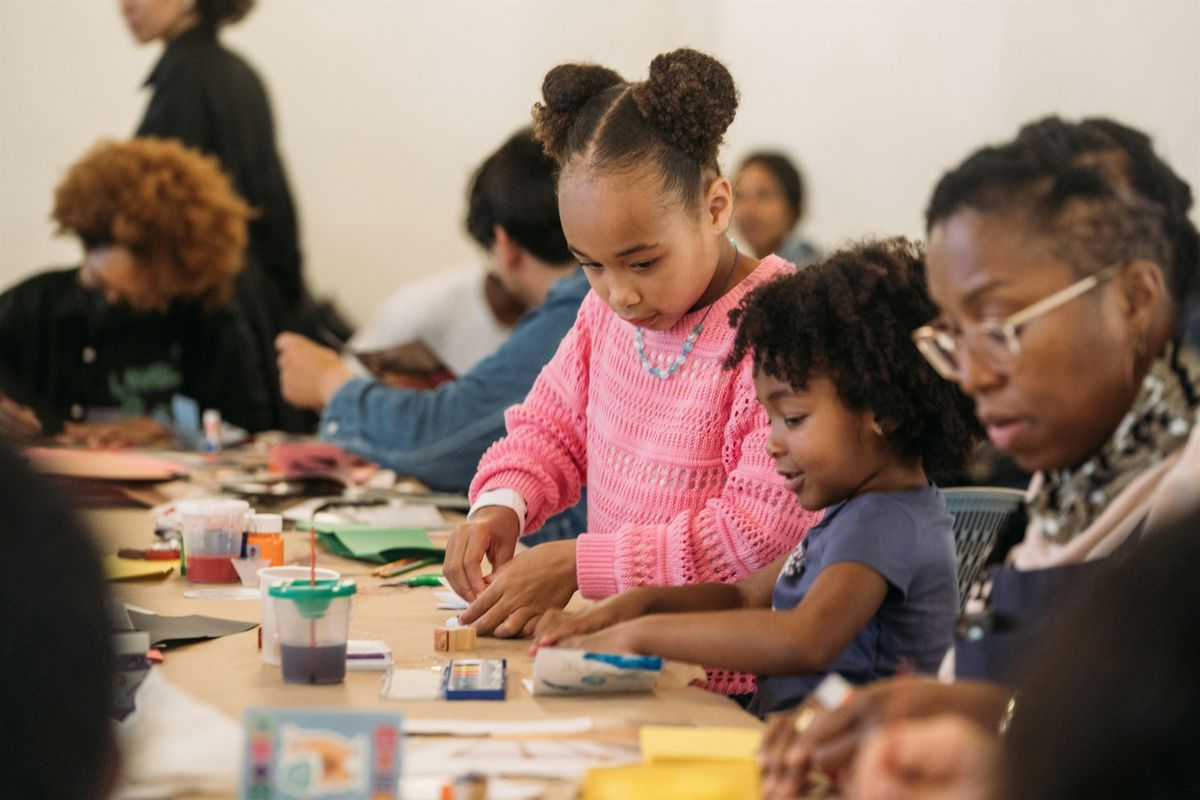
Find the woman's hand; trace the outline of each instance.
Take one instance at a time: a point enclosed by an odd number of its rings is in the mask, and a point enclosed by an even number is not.
[[[988,800],[997,794],[996,778],[999,755],[998,739],[993,733],[961,715],[944,715],[925,720],[912,720],[889,724],[879,729],[867,738],[854,765],[848,796],[852,800]]]
[[[879,681],[857,689],[841,707],[831,710],[822,709],[813,702],[807,702],[794,712],[772,718],[761,750],[767,787],[773,778],[779,782],[779,797],[797,791],[814,767],[832,775],[847,770],[865,739],[882,725],[900,716],[911,719],[927,718],[949,713],[960,715],[985,728],[996,729],[1012,693],[1010,688],[995,684],[967,681],[945,684],[934,679],[906,677]],[[796,731],[796,722],[803,717],[800,731]]]

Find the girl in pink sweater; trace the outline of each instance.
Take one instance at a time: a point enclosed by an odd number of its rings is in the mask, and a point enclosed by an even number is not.
[[[712,58],[688,49],[654,58],[648,80],[631,84],[609,69],[591,65],[562,65],[549,72],[543,85],[543,101],[534,108],[535,134],[559,165],[558,196],[564,233],[592,286],[576,322],[522,404],[508,410],[506,435],[483,456],[471,489],[472,513],[447,544],[445,575],[471,606],[459,619],[487,635],[530,635],[544,610],[563,607],[577,589],[594,599],[636,586],[738,581],[792,548],[820,515],[801,509],[764,450],[769,421],[756,400],[749,361],[732,373],[721,368],[735,335],[727,316],[750,290],[794,268],[774,255],[759,261],[739,252],[726,236],[732,212],[732,188],[717,166],[717,151],[738,102],[729,71]],[[588,531],[574,541],[545,543],[512,558],[519,535],[536,530],[549,516],[576,502],[585,483],[588,488]],[[711,675],[710,686],[727,694],[751,691],[749,676]],[[481,572],[484,555],[494,567],[490,575]]]

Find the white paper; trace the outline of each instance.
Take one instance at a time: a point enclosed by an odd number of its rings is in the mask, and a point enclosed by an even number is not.
[[[153,798],[167,798],[186,793],[208,793],[232,795],[236,790],[244,741],[242,727],[212,707],[200,702],[164,678],[158,669],[152,669],[137,691],[135,710],[117,726],[117,736],[122,759],[121,782],[112,796],[114,800],[149,800]]]
[[[538,650],[534,663],[533,684],[530,691],[534,696],[642,692],[653,691],[661,673],[661,660],[647,657],[596,653],[579,650],[544,647]]]
[[[191,599],[209,599],[246,600],[260,600],[260,590],[241,586],[237,587],[230,587],[195,589],[185,591],[184,596]]]
[[[446,591],[442,592],[434,592],[434,597],[438,602],[437,608],[444,610],[464,610],[470,607],[468,603],[453,591]]]
[[[385,674],[381,688],[381,697],[392,700],[439,700],[442,694],[442,670],[417,670],[392,668]],[[411,721],[405,720],[405,733],[411,733]]]
[[[444,786],[460,773],[456,773],[445,775],[431,775],[407,776],[401,780],[401,796],[406,800],[442,800]],[[537,784],[517,783],[502,779],[493,779],[488,780],[487,793],[488,800],[534,800],[543,796],[545,787]]]
[[[316,517],[319,522],[341,524],[358,524],[374,527],[380,527],[441,529],[446,527],[446,523],[437,507],[425,504],[410,504],[398,499],[384,506],[359,506],[337,507],[319,512]],[[289,507],[282,512],[284,519],[303,524],[305,529],[312,518],[312,512],[329,498],[314,498]]]
[[[347,669],[353,671],[377,671],[386,670],[392,666],[392,650],[381,640],[360,640],[350,639],[347,643]]]
[[[637,762],[641,757],[636,743],[610,745],[579,741],[551,741],[532,739],[511,740],[490,738],[417,739],[410,737],[405,742],[406,776],[452,776],[470,772],[489,776],[490,781],[500,777],[579,781],[591,768]]]
[[[404,725],[405,735],[452,736],[521,736],[578,734],[593,730],[595,726],[593,719],[586,717],[517,721],[454,719],[406,719]]]

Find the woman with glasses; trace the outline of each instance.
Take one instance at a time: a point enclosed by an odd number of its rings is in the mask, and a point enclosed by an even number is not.
[[[1171,471],[1189,468],[1180,458],[1200,408],[1200,371],[1188,366],[1179,345],[1178,308],[1194,281],[1200,253],[1200,235],[1187,217],[1192,191],[1155,153],[1146,135],[1106,119],[1070,123],[1050,117],[1023,128],[1012,142],[980,150],[940,180],[927,211],[929,289],[942,314],[914,333],[915,343],[939,372],[970,395],[993,444],[1035,475],[1029,491],[1028,531],[993,578],[987,610],[964,621],[954,656],[957,677],[978,679],[949,685],[930,681],[882,682],[867,689],[837,711],[776,720],[767,740],[768,788],[782,797],[794,790],[811,765],[838,770],[849,763],[863,734],[900,705],[894,699],[902,691],[908,717],[955,711],[993,731],[1020,709],[1012,691],[1027,675],[1021,658],[1064,595],[1091,579],[1096,564],[1136,545],[1161,487],[1180,481]]]

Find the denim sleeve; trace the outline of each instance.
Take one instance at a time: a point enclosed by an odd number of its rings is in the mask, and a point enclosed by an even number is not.
[[[352,378],[337,392],[325,410],[320,427],[320,437],[380,465],[414,477],[439,491],[466,492],[483,452],[505,433],[504,410],[525,398],[542,367],[549,361],[575,318],[581,296],[550,300],[523,320],[502,347],[456,381],[445,383],[432,390],[414,390],[390,387],[367,378]]]

